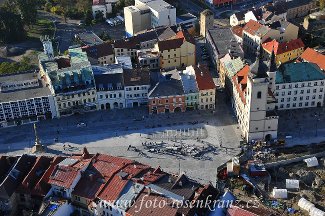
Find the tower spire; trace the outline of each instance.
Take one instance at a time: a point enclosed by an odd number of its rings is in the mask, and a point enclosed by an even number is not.
[[[276,71],[277,69],[275,58],[274,46],[273,46],[271,55],[270,60],[269,67],[269,71],[272,72]]]

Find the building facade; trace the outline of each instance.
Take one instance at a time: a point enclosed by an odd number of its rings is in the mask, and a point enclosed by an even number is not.
[[[121,65],[116,64],[102,67],[98,66],[93,66],[94,77],[96,83],[97,97],[99,109],[103,110],[120,109],[125,108],[125,102],[123,73],[123,69]]]
[[[45,80],[40,75],[38,71],[32,71],[23,73],[1,76],[0,77],[0,127],[4,127],[25,124],[31,122],[35,122],[41,119],[55,118],[58,117],[54,98],[51,93],[50,89],[46,85]]]
[[[287,1],[285,7],[286,5],[287,13],[287,20],[294,19],[299,17],[303,17],[307,15],[314,9],[318,6],[316,6],[316,1],[310,0],[297,0],[295,1]]]
[[[176,8],[162,0],[136,0],[134,6],[129,6],[124,8],[125,24],[125,29],[127,38],[134,35],[137,33],[146,29],[153,28],[160,26],[171,26],[176,25]]]
[[[199,65],[197,66],[193,66],[195,72],[195,76],[199,92],[198,101],[198,109],[203,110],[211,110],[215,109],[216,86],[209,71],[207,66]]]
[[[274,54],[270,62],[263,62],[257,57],[255,62],[250,66],[247,65],[242,69],[232,78],[233,82],[233,105],[243,137],[248,142],[255,140],[269,140],[277,138],[278,122],[278,117],[275,111],[276,100],[272,95],[269,85],[271,77],[273,81],[272,75],[276,70]]]
[[[149,70],[155,69],[159,69],[160,67],[160,54],[156,51],[152,49],[143,50],[143,49],[137,51],[137,56],[138,62],[140,66],[141,67],[151,69]]]
[[[76,113],[82,113],[90,111],[97,110],[97,98],[95,82],[92,69],[86,53],[81,50],[80,48],[69,49],[69,56],[60,56],[54,57],[53,54],[39,54],[39,64],[41,73],[49,87],[51,92],[55,99],[56,109],[57,115],[58,117],[66,115],[70,115]],[[48,44],[52,42],[44,42]]]
[[[213,28],[214,22],[214,15],[212,11],[210,10],[204,10],[204,11],[200,13],[200,35],[204,37],[206,37],[206,33],[209,29]]]
[[[186,110],[185,97],[184,92],[181,81],[176,79],[170,78],[172,79],[167,79],[160,82],[156,84],[156,85],[149,93],[149,101],[148,105],[150,114],[175,113],[173,112],[185,112]]]
[[[196,80],[195,73],[193,66],[189,66],[184,70],[180,74],[185,96],[186,109],[189,110],[198,109],[199,103],[199,92]]]
[[[278,66],[279,65],[295,59],[301,55],[304,51],[304,46],[305,46],[301,39],[299,38],[300,39],[295,39],[288,42],[286,42],[280,43],[275,40],[269,41],[262,44],[265,56],[264,57],[268,56],[269,57],[272,53],[274,50],[275,56],[275,60]]]
[[[115,60],[115,52],[114,54],[113,44],[109,43],[102,43],[104,44],[100,44],[92,46],[87,46],[82,48],[87,54],[89,60],[91,64],[101,64],[99,65],[113,64]]]
[[[279,69],[276,74],[274,94],[277,100],[276,108],[280,110],[287,109],[295,109],[315,107],[322,107],[324,104],[325,82],[325,76],[318,66],[313,63],[301,62],[303,63],[290,63],[282,65]]]
[[[286,21],[278,21],[268,26],[263,25],[254,20],[250,20],[243,28],[243,48],[246,56],[255,55],[257,48],[268,39],[275,39],[279,42],[288,42],[292,40],[297,39],[298,35],[299,28],[296,26]]]
[[[187,66],[194,65],[196,61],[196,51],[195,42],[194,42],[192,37],[186,32],[181,31],[177,33],[176,38],[170,39],[171,40],[160,41],[156,44],[155,48],[159,53],[160,51],[161,59],[161,68],[166,69],[183,67]]]
[[[136,68],[138,69],[125,69],[123,75],[123,77],[125,88],[124,87],[125,93],[124,91],[125,99],[125,106],[128,108],[137,107],[148,104],[148,93],[150,86],[150,72],[146,69],[142,69]]]

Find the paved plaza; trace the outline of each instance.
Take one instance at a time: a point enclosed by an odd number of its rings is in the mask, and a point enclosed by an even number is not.
[[[240,139],[240,132],[232,111],[219,94],[215,111],[192,111],[181,113],[154,115],[148,115],[146,108],[141,108],[105,111],[99,111],[81,115],[76,115],[59,119],[48,120],[37,123],[38,133],[43,145],[47,146],[47,154],[54,154],[67,155],[80,152],[84,146],[92,153],[105,153],[122,157],[130,158],[155,167],[160,166],[168,172],[177,173],[183,172],[202,183],[216,182],[216,168],[240,153],[239,143]],[[286,141],[288,146],[303,144],[317,143],[325,140],[325,115],[323,107],[313,109],[289,111],[278,111],[280,116],[279,125],[279,137],[290,136]],[[35,138],[32,124],[0,129],[0,153],[5,154],[18,154],[29,153]],[[86,127],[77,127],[77,123],[86,123]]]
[[[105,153],[122,157],[130,158],[155,167],[160,166],[168,172],[177,173],[185,173],[201,183],[216,182],[216,168],[240,153],[239,143],[240,137],[240,132],[229,107],[223,104],[216,107],[215,112],[209,111],[192,111],[181,113],[158,115],[148,115],[145,108],[104,111],[99,111],[83,115],[77,115],[64,118],[39,122],[37,126],[39,136],[43,144],[47,146],[47,154],[57,154],[68,155],[79,152],[86,146],[91,153]],[[0,150],[3,154],[21,154],[30,152],[30,148],[34,142],[33,126],[29,124],[16,127],[1,129]],[[172,150],[183,146],[183,154]],[[79,122],[85,123],[87,127],[76,127]],[[149,144],[154,145],[149,148]],[[160,148],[160,152],[155,151]]]

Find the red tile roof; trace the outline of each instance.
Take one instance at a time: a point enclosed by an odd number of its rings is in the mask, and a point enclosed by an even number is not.
[[[256,35],[254,34],[256,33],[258,29],[262,27],[262,23],[261,25],[259,22],[252,20],[251,20],[244,26],[243,31],[245,31],[252,35]]]
[[[82,47],[82,50],[86,52],[89,57],[98,58],[107,56],[115,54],[114,53],[113,44],[111,43],[101,43],[103,44],[99,44],[92,46],[88,46]]]
[[[70,187],[77,176],[79,172],[79,169],[77,168],[72,167],[68,166],[57,166],[50,177],[49,182],[49,184],[59,186],[59,187],[70,188]]]
[[[260,216],[256,214],[255,214],[243,209],[238,207],[239,206],[230,206],[232,207],[228,208],[227,212],[227,216]]]
[[[126,216],[139,216],[137,215],[146,216],[173,216],[177,215],[177,209],[172,207],[172,200],[169,199],[161,196],[152,192],[149,193],[149,189],[145,189],[136,200],[133,206],[127,211]],[[159,207],[153,207],[153,205],[148,205],[147,208],[144,204],[146,203],[161,203],[161,204],[165,203],[165,205],[163,208]]]
[[[182,30],[178,32],[177,33],[175,37],[176,38],[180,38],[186,41],[195,45],[195,40],[193,36],[189,34],[187,30]]]
[[[193,66],[193,67],[195,71],[196,79],[199,91],[200,90],[204,90],[215,89],[216,87],[214,83],[213,79],[210,72],[209,71],[208,67],[204,65],[199,65],[201,66]]]
[[[96,198],[96,196],[105,183],[105,179],[97,172],[93,170],[92,170],[89,172],[86,171],[85,174],[84,172],[81,178],[78,182],[72,193],[74,195],[88,199],[90,203],[90,201]]]
[[[134,164],[130,164],[124,168],[123,167],[123,172],[124,172],[129,174],[128,179],[130,179],[136,177],[142,173],[144,173],[144,172],[149,170],[150,168],[150,166],[138,163],[132,163]]]
[[[101,154],[96,154],[92,159],[92,163],[85,172],[83,176],[74,189],[73,194],[82,197],[92,200],[99,194],[103,194],[111,196],[110,192],[106,191],[110,181],[119,171],[126,168],[131,165],[133,161],[126,159],[107,155]],[[139,172],[141,167],[140,165],[133,169],[132,171],[129,167],[130,173],[134,173]]]
[[[153,183],[157,181],[162,178],[162,177],[166,175],[166,173],[162,171],[160,167],[159,167],[155,169],[151,168],[147,173],[143,175],[141,179],[141,183],[145,184],[146,185]]]
[[[21,193],[31,193],[31,192],[34,188],[40,179],[46,171],[50,166],[51,164],[52,158],[44,156],[41,156],[37,158],[35,163],[34,165],[22,182],[20,186],[18,187],[18,191]]]
[[[158,43],[159,51],[162,51],[167,50],[180,48],[184,41],[183,42],[183,38],[174,38],[176,39],[172,39],[163,41],[158,41]]]
[[[322,70],[325,70],[325,56],[311,48],[307,48],[298,59],[300,61],[309,62],[317,64]]]
[[[34,188],[32,193],[40,195],[45,196],[50,189],[51,187],[49,183],[49,179],[53,171],[57,165],[57,164],[61,162],[64,158],[60,156],[57,156],[52,159],[51,164],[47,170],[45,172],[41,178],[37,183]]]
[[[103,190],[98,196],[100,199],[105,200],[109,202],[112,201],[117,200],[117,199],[129,180],[127,178],[123,178],[117,174],[108,182],[108,183]]]
[[[100,172],[106,179],[111,177],[120,170],[126,166],[134,162],[131,160],[126,159],[102,154],[97,154],[93,159],[94,162],[93,163],[94,168]]]
[[[58,165],[55,169],[51,175],[49,180],[49,184],[54,185],[65,188],[70,188],[75,179],[79,173],[81,169],[83,169],[88,166],[91,160],[89,159],[81,159],[76,162],[76,163],[69,165]]]
[[[262,44],[263,49],[267,51],[268,53],[272,53],[273,48],[274,50],[275,55],[277,55],[292,51],[297,49],[304,48],[305,45],[304,45],[303,41],[299,38],[297,39],[295,39],[288,42],[278,43],[275,39],[273,40]]]
[[[233,82],[236,87],[237,91],[239,94],[243,103],[246,104],[245,94],[247,85],[247,80],[250,69],[249,65],[245,65],[234,77],[233,75]]]
[[[233,26],[235,27],[231,27],[233,28],[231,29],[233,33],[234,34],[239,37],[242,38],[243,30],[244,28],[240,26]]]

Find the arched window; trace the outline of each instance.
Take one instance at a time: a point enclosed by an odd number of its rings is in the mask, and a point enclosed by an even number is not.
[[[261,98],[261,94],[262,94],[260,90],[257,94],[257,98],[260,99]]]

